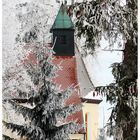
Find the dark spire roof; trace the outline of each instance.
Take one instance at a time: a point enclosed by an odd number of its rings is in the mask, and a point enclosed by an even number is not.
[[[62,4],[57,15],[53,25],[51,29],[51,30],[56,29],[74,29],[74,25],[71,19],[67,13],[66,9],[66,5],[62,3]]]

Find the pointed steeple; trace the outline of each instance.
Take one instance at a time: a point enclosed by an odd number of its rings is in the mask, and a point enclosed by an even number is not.
[[[74,29],[74,25],[71,19],[67,13],[66,6],[66,4],[63,4],[62,2],[62,4],[57,15],[53,25],[51,29],[51,30],[56,29]]]
[[[52,42],[54,45],[54,49],[53,49],[55,53],[55,55],[60,56],[73,56],[75,55],[74,50],[74,25],[71,19],[67,13],[66,7],[66,3],[64,4],[62,4],[59,10],[53,25],[50,31],[52,32],[53,36],[53,42]]]

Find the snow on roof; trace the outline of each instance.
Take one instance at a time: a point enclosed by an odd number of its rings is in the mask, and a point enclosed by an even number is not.
[[[76,61],[77,65],[76,64],[77,68],[77,78],[80,88],[81,95],[82,97],[86,95],[95,88],[94,87],[94,86],[91,80],[86,67],[82,58],[82,56],[81,56],[77,46],[75,44],[76,48],[75,46]]]
[[[94,91],[89,92],[86,96],[85,96],[82,98],[89,99],[98,100],[102,100],[102,96],[100,95],[94,96]]]
[[[81,101],[84,103],[89,103],[96,104],[100,104],[102,101],[102,97],[98,95],[99,96],[94,96],[94,91],[89,92],[86,96],[85,96],[81,98]]]

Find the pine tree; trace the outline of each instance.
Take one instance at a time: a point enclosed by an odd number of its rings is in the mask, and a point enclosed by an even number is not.
[[[7,100],[12,106],[16,111],[17,112],[22,114],[24,118],[28,121],[27,125],[19,125],[11,123],[4,122],[4,124],[7,128],[17,132],[17,134],[21,136],[27,138],[31,140],[53,140],[68,139],[70,133],[74,133],[78,127],[75,122],[67,122],[66,119],[69,115],[80,109],[80,105],[74,106],[76,105],[72,105],[66,106],[65,103],[66,99],[68,99],[74,90],[73,86],[64,91],[61,91],[58,86],[53,83],[52,78],[54,77],[57,67],[52,64],[50,56],[47,56],[38,52],[36,55],[38,59],[38,65],[32,66],[28,64],[28,67],[26,63],[26,66],[27,70],[34,84],[37,88],[36,92],[35,90],[30,91],[32,94],[29,93],[30,97],[28,98],[16,98]],[[27,106],[23,105],[19,103],[29,104],[34,106],[31,108]],[[21,92],[23,91],[18,91]]]
[[[4,93],[7,91],[5,82],[5,89],[3,94],[3,105],[6,109],[6,104],[10,105],[14,111],[18,114],[22,114],[24,121],[22,119],[20,124],[12,120],[7,122],[3,120],[3,125],[8,129],[12,130],[12,132],[16,132],[21,138],[32,140],[64,140],[69,139],[69,134],[76,132],[81,128],[74,120],[68,121],[67,118],[68,116],[81,109],[81,105],[66,105],[65,102],[72,94],[76,89],[72,84],[68,89],[64,90],[60,90],[60,85],[55,84],[54,81],[56,74],[60,67],[53,64],[53,50],[50,48],[46,48],[46,41],[44,37],[44,33],[46,36],[47,28],[47,23],[44,12],[44,8],[42,11],[39,6],[34,3],[26,3],[17,5],[17,9],[21,11],[23,7],[27,13],[22,15],[19,11],[17,16],[21,22],[21,28],[17,36],[16,40],[18,45],[17,49],[21,51],[20,56],[21,63],[16,66],[13,73],[20,72],[20,69],[18,72],[19,67],[23,67],[27,74],[29,79],[32,84],[30,86],[25,86],[24,88],[20,87],[22,83],[21,79],[18,80],[21,82],[16,89],[16,96],[8,98],[4,97]],[[11,81],[9,80],[13,75],[9,72],[4,78],[4,82],[7,77],[9,82]],[[32,54],[34,61],[28,60],[28,55]],[[4,134],[2,139],[14,139]],[[20,77],[24,78],[24,76],[19,74],[19,78]],[[41,24],[39,18],[43,20]],[[19,123],[21,119],[19,115]],[[27,80],[27,85],[30,83]],[[29,89],[26,91],[26,87]],[[40,10],[41,12],[43,15],[40,14]],[[10,96],[9,89],[8,91]]]
[[[108,42],[109,40],[110,50],[112,50],[115,43],[119,46],[123,47],[122,46],[121,40],[126,45],[123,46],[124,50],[120,50],[123,52],[123,61],[120,63],[116,63],[112,64],[112,73],[115,79],[115,82],[110,84],[111,85],[98,87],[97,86],[96,91],[103,94],[105,93],[107,97],[107,101],[108,101],[114,105],[109,121],[110,119],[108,130],[109,134],[114,136],[114,139],[119,139],[129,140],[127,139],[136,140],[137,138],[137,102],[138,100],[137,91],[137,43],[138,45],[137,38],[138,37],[137,30],[137,15],[138,7],[137,0],[128,0],[124,1],[116,0],[93,0],[91,1],[87,1],[80,3],[75,3],[69,8],[74,10],[76,20],[77,36],[81,38],[84,36],[86,40],[85,43],[85,50],[88,52],[94,53],[97,46],[100,46],[100,42],[103,36]],[[71,9],[67,11],[72,11]]]
[[[104,37],[107,41],[108,39],[110,47],[112,48],[115,43],[117,43],[119,47],[122,43],[121,42],[122,39],[125,43],[128,40],[132,40],[135,45],[137,44],[137,6],[137,0],[128,0],[124,1],[116,0],[117,1],[111,0],[105,0],[99,1],[93,0],[91,1],[86,1],[82,3],[77,3],[77,2],[72,5],[68,11],[69,13],[70,9],[73,9],[75,17],[75,21],[77,32],[77,36],[80,37],[84,36],[86,40],[85,42],[85,46],[87,49],[94,50],[95,47],[100,46],[100,40]]]

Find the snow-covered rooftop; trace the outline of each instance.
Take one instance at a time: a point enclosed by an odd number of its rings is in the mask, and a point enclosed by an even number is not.
[[[102,100],[102,96],[100,95],[94,95],[94,91],[89,92],[86,96],[82,97],[86,99],[98,100]]]

